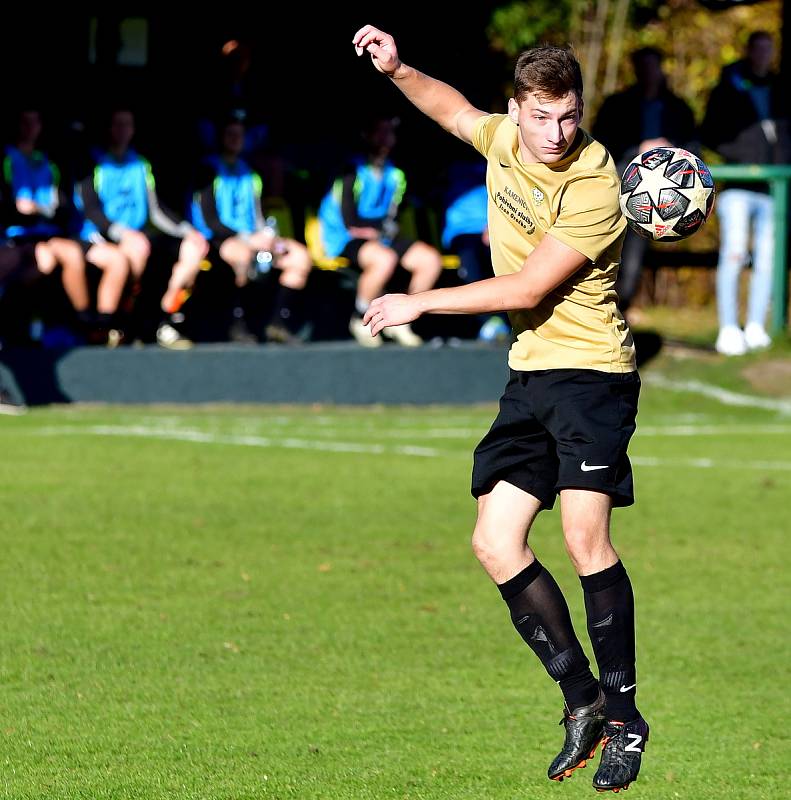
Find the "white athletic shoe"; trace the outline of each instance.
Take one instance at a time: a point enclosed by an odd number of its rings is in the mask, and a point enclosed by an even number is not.
[[[363,319],[355,314],[351,318],[349,324],[349,330],[357,343],[366,348],[377,348],[382,346],[382,339],[381,335],[374,337],[371,336],[370,326],[363,324]]]
[[[724,355],[731,356],[738,356],[747,353],[747,344],[743,333],[740,328],[734,325],[729,325],[720,329],[715,346],[716,351]]]
[[[422,338],[413,332],[409,324],[404,324],[397,326],[387,327],[382,330],[383,335],[400,345],[406,347],[420,347],[423,343]]]
[[[771,339],[765,329],[761,324],[752,322],[747,324],[744,331],[744,338],[746,346],[748,350],[756,350],[768,348],[771,344]]]
[[[193,347],[193,342],[189,339],[181,334],[175,327],[166,322],[162,322],[159,326],[156,333],[156,338],[159,345],[165,348],[175,350],[186,350]]]

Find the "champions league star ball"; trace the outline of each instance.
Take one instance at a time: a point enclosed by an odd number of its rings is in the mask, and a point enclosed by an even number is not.
[[[681,148],[659,147],[644,152],[631,161],[623,173],[620,189],[620,205],[630,227],[639,235],[657,241],[673,241],[691,236],[704,224],[713,209],[715,197],[714,181],[708,168],[700,158]]]

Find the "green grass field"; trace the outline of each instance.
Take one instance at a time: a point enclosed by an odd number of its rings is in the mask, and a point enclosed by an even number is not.
[[[591,766],[560,786],[546,780],[545,769],[562,741],[560,693],[511,627],[505,607],[468,548],[475,507],[467,491],[472,449],[494,416],[494,405],[483,408],[47,408],[0,420],[3,635],[0,650],[2,798],[169,799],[197,798],[423,798],[520,800],[592,797]],[[638,604],[639,703],[653,730],[641,775],[628,795],[649,798],[779,798],[788,796],[791,635],[788,612],[791,473],[791,400],[752,389],[730,361],[661,361],[646,372],[637,437],[632,444],[639,504],[614,515],[614,540],[632,576]],[[556,511],[540,516],[531,541],[570,597],[579,633],[584,634],[581,591],[563,550]]]

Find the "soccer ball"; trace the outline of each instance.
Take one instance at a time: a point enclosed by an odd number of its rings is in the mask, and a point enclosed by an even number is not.
[[[708,168],[701,159],[683,148],[659,147],[644,152],[631,161],[623,173],[620,189],[620,205],[630,227],[639,235],[657,241],[672,241],[689,237],[704,224],[713,209],[715,197],[714,181]]]

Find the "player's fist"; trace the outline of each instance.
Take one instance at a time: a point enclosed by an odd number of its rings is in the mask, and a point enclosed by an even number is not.
[[[387,75],[392,75],[401,64],[394,40],[392,36],[367,24],[354,35],[353,42],[357,55],[361,56],[364,52],[368,52],[376,69]]]

